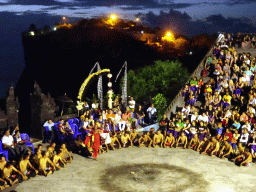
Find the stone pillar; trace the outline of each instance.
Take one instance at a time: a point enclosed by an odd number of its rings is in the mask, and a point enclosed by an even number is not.
[[[8,127],[17,125],[18,123],[18,117],[19,107],[18,98],[15,98],[14,92],[14,88],[15,87],[11,86],[8,91],[8,94],[6,100],[6,111],[8,122]]]
[[[45,121],[50,118],[52,119],[56,116],[55,115],[56,106],[53,97],[52,99],[49,93],[46,97],[45,93],[44,95],[36,81],[34,85],[34,89],[33,93],[30,94],[31,116],[31,135],[36,138],[42,139],[42,127]]]

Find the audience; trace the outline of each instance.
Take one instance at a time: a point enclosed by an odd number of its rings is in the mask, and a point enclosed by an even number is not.
[[[144,125],[144,118],[148,117],[150,123],[155,123],[157,118],[157,111],[153,103],[144,111],[141,105],[136,106],[132,96],[128,103],[128,107],[124,109],[124,101],[117,96],[114,101],[114,110],[98,110],[98,102],[93,102],[91,110],[86,102],[84,111],[78,122],[67,121],[61,120],[54,124],[50,118],[43,124],[43,143],[51,142],[46,151],[42,151],[42,145],[38,145],[33,156],[21,138],[18,124],[11,132],[7,129],[2,139],[3,149],[8,151],[15,161],[13,165],[0,154],[0,169],[3,176],[0,180],[0,190],[4,188],[40,174],[46,176],[65,167],[67,163],[71,163],[73,159],[65,144],[73,145],[65,139],[58,149],[55,142],[56,136],[54,132],[72,140],[77,153],[84,155],[93,156],[97,161],[97,155],[110,149],[114,150],[130,146],[147,147],[181,148],[194,150],[202,154],[231,160],[240,166],[250,166],[252,161],[256,159],[256,134],[255,130],[256,98],[256,86],[255,73],[256,57],[252,57],[250,53],[238,54],[235,47],[255,46],[255,37],[243,36],[238,33],[235,37],[228,34],[215,45],[212,54],[205,60],[204,67],[207,76],[198,80],[195,76],[184,88],[182,94],[184,105],[181,110],[172,115],[169,120],[167,116],[163,116],[159,123],[159,128],[155,134],[154,130],[146,131],[141,135],[136,132],[137,125]],[[70,123],[75,124],[76,131]]]

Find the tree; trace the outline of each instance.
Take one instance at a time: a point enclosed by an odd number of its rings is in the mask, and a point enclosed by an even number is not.
[[[151,97],[155,97],[157,94],[161,93],[165,98],[166,96],[167,103],[170,103],[171,101],[176,95],[183,86],[190,76],[188,70],[184,67],[180,61],[163,61],[157,60],[154,65],[140,68],[135,71],[129,69],[127,76],[127,89],[128,95],[133,96],[136,101],[139,102],[147,100]],[[121,88],[123,81],[121,81]]]
[[[153,96],[152,101],[157,111],[157,120],[159,123],[162,118],[164,114],[166,109],[167,109],[167,101],[165,97],[164,98],[163,94],[159,93],[154,97]]]

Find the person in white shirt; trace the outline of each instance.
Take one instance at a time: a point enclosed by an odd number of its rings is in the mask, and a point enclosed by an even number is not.
[[[12,156],[16,157],[20,155],[20,152],[18,147],[16,145],[15,147],[13,136],[10,135],[10,130],[7,130],[6,129],[5,134],[2,138],[2,140],[3,150],[7,150],[8,152],[12,154]]]
[[[132,112],[134,112],[135,106],[135,100],[134,102],[133,97],[131,97],[131,98],[128,104],[129,104],[129,107]]]
[[[117,111],[119,112],[115,115],[115,124],[118,124],[118,126],[121,132],[122,131],[126,128],[125,127],[126,121],[123,121],[122,118],[121,111]]]
[[[48,142],[50,142],[51,143],[54,138],[54,133],[55,123],[53,123],[51,119],[47,119],[49,120],[44,123],[42,131],[43,143]],[[46,131],[45,127],[48,127],[48,131],[49,131],[51,136],[49,140],[47,140],[46,135]]]
[[[153,124],[155,122],[156,114],[157,111],[155,107],[154,109],[154,104],[152,104],[151,107],[148,108],[147,111],[150,123],[151,123],[152,120]]]
[[[199,121],[207,122],[208,124],[209,120],[208,115],[207,117],[205,113],[201,114],[203,115],[199,115],[198,120]]]
[[[181,111],[184,118],[188,117],[186,116],[189,115],[190,111],[190,105],[185,105],[182,109],[182,111]]]
[[[241,127],[242,131],[243,129],[247,129],[247,130],[250,134],[252,132],[250,123],[248,122],[250,121],[246,121],[245,124]]]
[[[198,120],[198,112],[195,112],[195,113],[191,115],[191,122],[195,121],[198,122],[197,118]]]
[[[247,145],[249,138],[249,134],[246,128],[242,133],[239,141],[242,145],[243,146]]]
[[[99,105],[95,99],[94,103],[92,103],[92,109],[98,109],[98,105]]]

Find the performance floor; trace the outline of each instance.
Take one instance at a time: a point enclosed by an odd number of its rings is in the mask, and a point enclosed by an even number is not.
[[[114,151],[112,150],[99,156],[97,161],[74,154],[74,159],[72,163],[67,165],[67,167],[47,177],[38,176],[15,186],[3,191],[8,191],[15,190],[19,192],[104,192],[162,192],[166,191],[175,192],[240,192],[247,191],[245,192],[255,191],[256,183],[256,167],[254,163],[249,167],[238,167],[232,162],[214,157],[199,154],[199,153],[188,149],[164,148],[144,148],[133,147],[129,148],[124,148]]]

